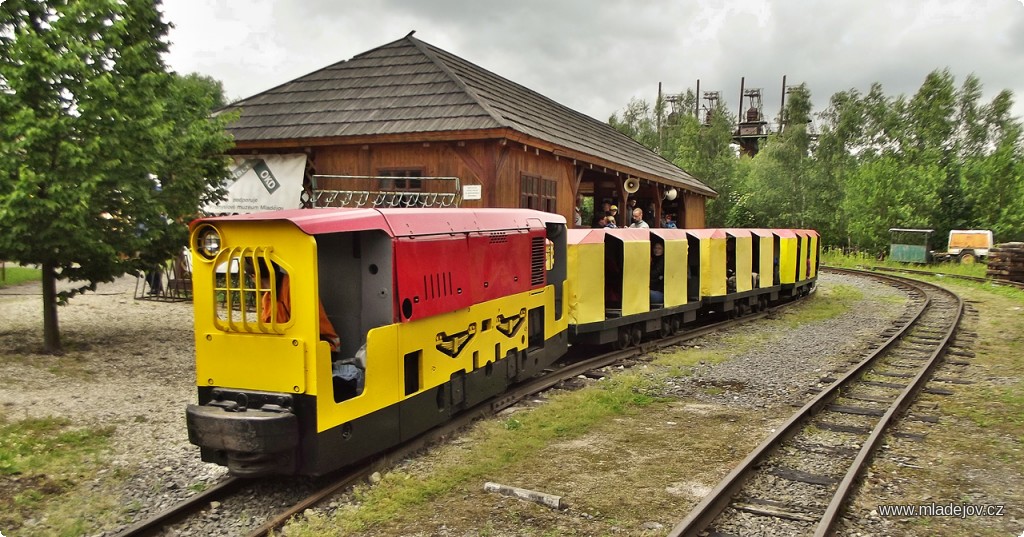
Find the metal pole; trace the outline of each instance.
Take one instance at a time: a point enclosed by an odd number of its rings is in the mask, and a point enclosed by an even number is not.
[[[745,81],[745,77],[741,77],[741,83],[739,103],[739,113],[737,117],[738,125],[744,121],[743,112],[743,104]],[[739,126],[737,132],[739,135]]]
[[[786,90],[786,75],[784,75],[782,81],[782,90],[781,105],[779,115],[779,133],[781,133],[783,129],[783,122],[785,102]]]
[[[662,108],[663,104],[662,97],[662,84],[659,80],[658,87],[658,94],[656,104],[656,115],[658,139],[658,153],[661,154],[662,150]]]
[[[697,79],[696,83],[695,108],[695,116],[700,123],[700,103],[701,99],[700,86],[700,79]]]

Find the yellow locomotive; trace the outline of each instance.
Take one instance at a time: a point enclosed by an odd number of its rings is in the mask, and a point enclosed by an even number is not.
[[[567,323],[561,299],[565,273],[565,221],[559,216],[535,211],[507,210],[327,209],[287,211],[197,220],[191,228],[199,403],[186,408],[189,439],[202,448],[203,459],[228,466],[233,475],[321,474],[406,440],[448,419],[452,413],[505,391],[508,384],[533,376],[564,354],[567,347]]]
[[[360,460],[430,429],[458,412],[506,391],[509,385],[538,374],[566,353],[569,343],[631,345],[652,334],[668,335],[708,313],[753,311],[782,298],[806,294],[816,282],[818,235],[806,230],[567,230],[562,216],[524,209],[308,209],[202,219],[191,224],[198,400],[186,410],[190,442],[200,446],[203,460],[225,465],[236,475],[298,474],[315,476]]]

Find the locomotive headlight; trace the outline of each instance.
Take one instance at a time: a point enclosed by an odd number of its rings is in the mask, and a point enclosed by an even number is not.
[[[220,250],[220,236],[215,230],[211,230],[203,236],[202,249],[207,256],[212,257]]]
[[[213,259],[221,249],[221,237],[217,229],[211,226],[204,226],[196,233],[194,245],[195,250],[203,256],[209,259]]]

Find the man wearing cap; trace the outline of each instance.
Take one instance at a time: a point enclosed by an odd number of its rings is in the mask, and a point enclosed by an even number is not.
[[[610,215],[613,220],[617,225],[618,222],[618,207],[615,205],[611,205],[609,209]]]

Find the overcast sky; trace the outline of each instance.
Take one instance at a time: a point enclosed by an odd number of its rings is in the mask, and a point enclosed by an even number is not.
[[[417,37],[603,122],[635,97],[654,102],[660,81],[666,93],[680,93],[700,82],[702,91],[719,90],[732,110],[736,110],[741,77],[746,77],[746,88],[762,88],[766,115],[776,117],[784,74],[789,85],[807,83],[816,111],[824,107],[834,92],[852,88],[865,92],[873,82],[880,82],[887,94],[914,94],[930,71],[949,67],[958,85],[972,72],[983,82],[986,102],[1003,88],[1015,92],[1015,115],[1024,117],[1024,0],[644,0],[525,0],[515,1],[395,0],[362,2],[319,0],[164,0],[165,19],[173,24],[168,64],[179,73],[198,72],[222,81],[229,100],[246,97],[398,39],[415,29]]]

